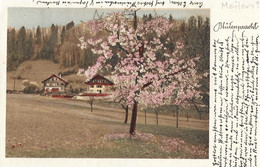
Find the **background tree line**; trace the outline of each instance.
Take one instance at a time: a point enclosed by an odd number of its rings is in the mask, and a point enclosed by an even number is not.
[[[8,28],[7,33],[7,70],[10,71],[15,70],[23,62],[27,60],[31,60],[42,59],[53,61],[54,63],[58,63],[64,68],[77,66],[83,67],[91,65],[90,62],[95,61],[95,57],[90,50],[83,51],[77,46],[78,40],[81,36],[85,30],[84,23],[78,26],[74,26],[74,22],[72,21],[64,26],[58,26],[53,24],[48,28],[42,28],[39,26],[35,29],[27,29],[23,26],[19,29],[12,28]]]
[[[84,34],[86,39],[92,35],[88,33],[85,23],[75,26],[73,20],[71,22],[63,26],[58,26],[53,24],[48,28],[41,28],[39,25],[36,30],[34,29],[27,29],[23,26],[17,30],[13,28],[8,28],[7,33],[8,40],[7,47],[7,55],[8,61],[7,70],[14,70],[24,61],[32,59],[43,59],[50,60],[56,63],[59,63],[61,67],[65,68],[70,67],[81,67],[86,68],[94,63],[97,58],[97,56],[88,49],[82,50],[77,46],[80,37]],[[168,44],[168,47],[174,50],[176,41],[180,39],[184,41],[186,50],[185,56],[193,57],[199,54],[201,56],[198,67],[202,73],[209,70],[209,58],[210,26],[209,18],[204,19],[199,16],[197,17],[193,16],[186,20],[174,20],[171,14],[168,20],[175,23],[175,28],[170,30],[167,35],[161,37],[161,41],[165,41],[167,37],[171,39],[171,43]],[[154,16],[150,15],[145,15],[138,19],[146,21],[158,16]],[[111,59],[111,64],[116,64],[117,58],[116,56]],[[101,32],[98,36],[106,37],[106,32]],[[158,51],[155,56],[161,56],[162,52]],[[116,52],[115,48],[114,52]]]

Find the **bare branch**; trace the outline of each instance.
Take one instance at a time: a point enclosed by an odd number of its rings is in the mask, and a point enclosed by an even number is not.
[[[121,46],[119,42],[117,42],[117,46],[123,51],[127,54],[129,54],[129,52]]]
[[[185,67],[184,69],[182,69],[178,71],[171,74],[169,75],[175,75],[181,72],[183,72],[187,70]],[[152,84],[152,82],[147,82],[149,83],[144,84],[141,89],[142,90]]]

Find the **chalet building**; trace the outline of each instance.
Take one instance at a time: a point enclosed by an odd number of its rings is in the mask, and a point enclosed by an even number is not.
[[[89,86],[88,91],[90,93],[96,93],[103,94],[108,93],[112,85],[113,87],[114,83],[106,78],[98,74],[93,77],[93,78],[86,82],[84,83],[87,84]]]
[[[67,82],[60,77],[62,76],[58,76],[54,74],[51,75],[44,80],[42,82],[44,87],[44,91],[47,92],[61,92],[65,91],[65,89],[68,84],[68,82]]]

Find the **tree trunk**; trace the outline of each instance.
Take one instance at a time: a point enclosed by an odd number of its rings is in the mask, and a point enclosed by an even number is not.
[[[189,116],[187,114],[186,118],[187,116],[187,123],[188,121]]]
[[[192,102],[195,108],[199,114],[200,119],[201,121],[201,112],[194,101],[193,99]]]
[[[137,101],[134,101],[133,109],[132,110],[132,114],[130,127],[130,131],[129,131],[131,135],[134,135],[136,126],[137,115],[137,111],[138,103]]]
[[[16,90],[15,85],[16,78],[14,78],[14,90]]]
[[[125,119],[124,123],[127,123],[128,119],[128,106],[126,106],[125,110],[126,112]]]
[[[89,96],[89,100],[90,98],[89,103],[91,108],[91,112],[93,112],[93,108],[94,96]]]
[[[145,125],[146,123],[146,109],[145,111]]]
[[[156,122],[158,126],[158,112],[156,110]]]
[[[90,104],[91,108],[91,112],[93,112],[93,102],[91,100]]]
[[[176,128],[178,128],[179,114],[179,107],[177,105],[176,118]]]

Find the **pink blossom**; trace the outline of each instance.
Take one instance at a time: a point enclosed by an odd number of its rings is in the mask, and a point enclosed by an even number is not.
[[[104,21],[101,19],[97,20],[93,20],[86,22],[86,24],[91,32],[91,33],[95,34],[99,31],[104,28]]]
[[[105,61],[106,60],[104,56],[100,56],[99,58],[98,56],[97,62],[101,63]]]
[[[115,46],[118,39],[117,40],[117,35],[115,34],[111,35],[108,37],[108,42],[113,46]]]
[[[176,43],[176,47],[179,49],[183,49],[184,48],[184,44],[182,42],[178,41]]]
[[[112,73],[115,84],[115,91],[114,96],[123,96],[127,103],[131,105],[136,101],[144,105],[159,105],[165,103],[170,100],[173,104],[180,104],[195,97],[198,98],[200,97],[199,93],[194,88],[198,87],[198,80],[199,76],[196,72],[195,67],[197,58],[193,59],[182,59],[178,58],[183,54],[183,48],[186,46],[180,41],[176,41],[176,47],[174,51],[169,50],[165,44],[161,42],[160,37],[164,35],[173,27],[174,23],[170,23],[167,18],[157,17],[145,22],[141,20],[137,23],[137,28],[133,27],[133,24],[129,24],[130,18],[126,17],[123,12],[113,13],[103,19],[94,20],[87,23],[90,30],[96,27],[95,33],[101,29],[105,29],[109,34],[106,40],[96,39],[92,38],[88,40],[88,46],[84,41],[83,37],[79,38],[82,48],[91,48],[93,52],[99,56],[95,65],[94,65],[87,70],[86,75],[90,78],[94,76],[101,67],[112,68],[108,60],[115,54],[119,58],[118,62],[114,67]],[[163,49],[164,53],[160,56],[164,58],[158,60],[156,55],[157,51]],[[146,38],[149,33],[152,33],[154,37],[153,39]],[[112,50],[115,46],[118,48],[116,53],[113,53]],[[144,45],[144,50],[140,52],[140,48]],[[166,39],[170,42],[170,37]],[[177,93],[177,97],[172,95]]]

